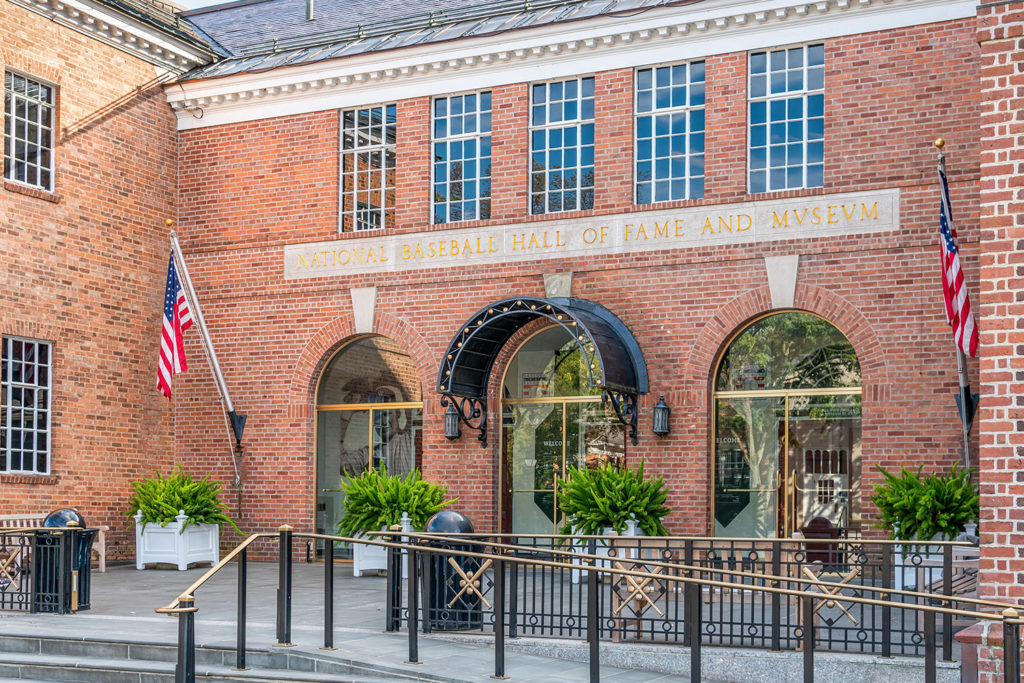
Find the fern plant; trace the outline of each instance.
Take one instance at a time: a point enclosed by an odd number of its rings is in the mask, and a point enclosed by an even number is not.
[[[664,505],[667,495],[663,478],[644,480],[644,466],[642,462],[636,470],[625,468],[619,469],[606,462],[599,469],[575,468],[570,469],[567,478],[561,483],[558,498],[559,508],[568,520],[561,533],[577,533],[587,535],[601,534],[609,527],[622,534],[630,518],[634,518],[647,536],[663,536],[668,534],[661,520],[671,511]]]
[[[876,527],[891,530],[894,539],[907,540],[930,540],[938,536],[950,540],[963,531],[968,523],[976,522],[979,517],[979,498],[977,488],[971,480],[971,470],[960,471],[955,465],[949,473],[921,476],[921,466],[915,471],[909,471],[903,467],[897,476],[876,466],[885,478],[885,482],[877,485],[871,499],[879,510],[880,520]]]
[[[184,511],[187,518],[180,531],[191,525],[228,523],[238,533],[244,535],[233,520],[225,514],[226,507],[220,502],[219,494],[223,486],[222,482],[211,480],[209,476],[196,480],[179,465],[172,473],[165,477],[156,472],[153,477],[131,482],[134,492],[129,500],[129,508],[126,514],[134,520],[135,512],[142,511],[141,524],[156,523],[163,527],[174,521],[180,510]]]
[[[386,467],[382,464],[379,469],[370,469],[355,477],[351,477],[341,483],[341,489],[345,492],[344,515],[336,529],[341,536],[355,537],[370,532],[377,531],[399,523],[403,512],[409,513],[413,529],[422,530],[430,518],[439,511],[457,501],[457,499],[445,500],[447,487],[424,480],[419,470],[414,468],[406,477],[387,474]]]

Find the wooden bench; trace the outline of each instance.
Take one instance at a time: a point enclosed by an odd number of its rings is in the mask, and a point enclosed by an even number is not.
[[[38,528],[43,526],[43,522],[49,513],[43,512],[39,513],[31,513],[9,514],[0,515],[0,529],[9,528]],[[98,554],[98,572],[105,572],[105,532],[110,530],[108,526],[95,526],[97,533],[92,546],[92,552]]]

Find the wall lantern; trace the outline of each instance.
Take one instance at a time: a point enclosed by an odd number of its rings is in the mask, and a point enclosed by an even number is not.
[[[448,406],[444,414],[444,432],[447,439],[452,440],[460,438],[461,432],[459,424],[460,418],[453,401]]]
[[[652,409],[653,417],[653,433],[659,436],[664,436],[670,433],[669,419],[671,408],[665,402],[663,394]]]

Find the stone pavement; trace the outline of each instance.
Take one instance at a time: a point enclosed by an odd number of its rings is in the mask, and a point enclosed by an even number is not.
[[[420,666],[407,664],[407,634],[384,632],[385,577],[352,577],[349,565],[335,565],[335,615],[334,644],[338,651],[329,653],[319,649],[323,644],[323,564],[294,564],[292,638],[298,650],[414,673],[457,682],[488,681],[493,673],[494,652],[490,638],[467,642],[445,635],[419,635]],[[103,573],[92,572],[91,609],[70,615],[0,612],[0,634],[94,639],[172,645],[177,639],[177,618],[154,613],[154,607],[166,605],[207,570],[194,568],[184,572],[160,569],[137,570],[133,567],[116,566]],[[236,573],[234,565],[224,569],[196,593],[196,642],[198,646],[235,647]],[[275,649],[277,563],[248,562],[247,643],[248,649]],[[588,664],[522,653],[509,648],[506,652],[506,675],[515,680],[564,682],[588,680]],[[601,680],[620,682],[681,681],[680,676],[602,666]],[[614,646],[602,642],[602,651]]]

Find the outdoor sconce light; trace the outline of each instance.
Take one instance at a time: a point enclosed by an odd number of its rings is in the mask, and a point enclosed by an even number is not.
[[[444,432],[447,439],[452,440],[460,438],[461,432],[459,424],[460,418],[453,401],[448,406],[444,414]]]
[[[671,408],[665,402],[663,394],[653,408],[653,433],[659,436],[664,436],[670,433],[669,419]]]

